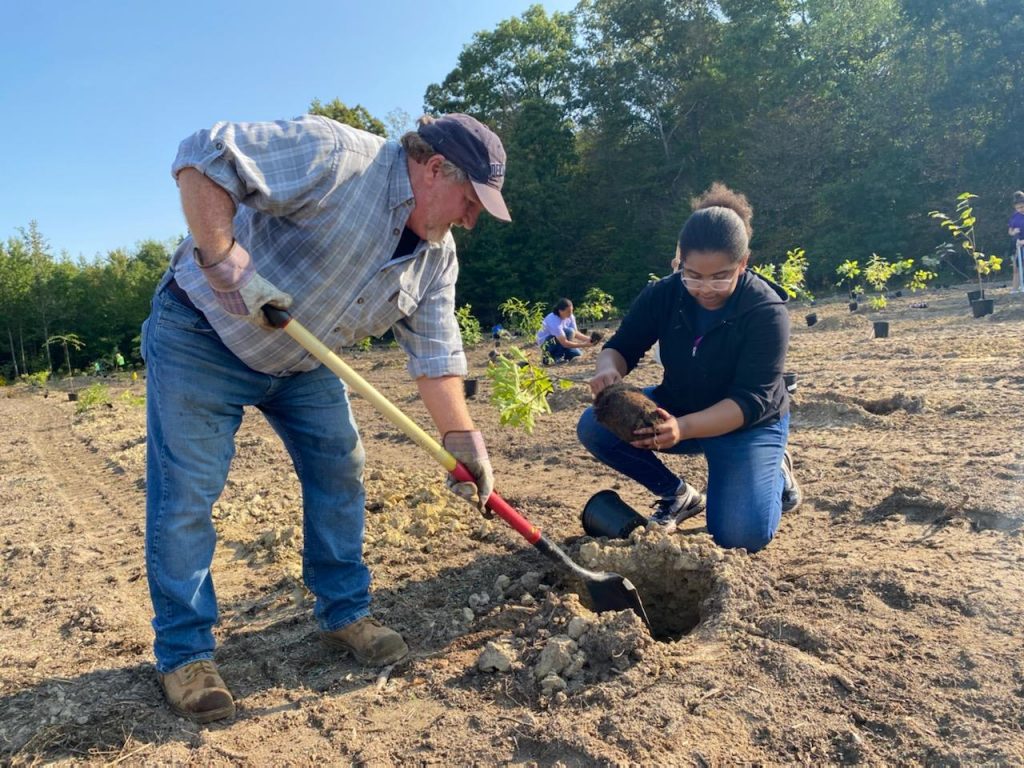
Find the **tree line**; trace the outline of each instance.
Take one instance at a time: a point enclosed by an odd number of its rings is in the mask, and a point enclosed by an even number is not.
[[[504,194],[514,217],[510,226],[482,218],[473,232],[456,232],[460,256],[459,305],[469,304],[486,325],[500,318],[498,305],[510,297],[553,303],[560,295],[580,300],[588,288],[601,287],[623,309],[652,275],[665,275],[690,199],[718,179],[747,195],[754,206],[753,262],[780,263],[790,249],[805,249],[808,285],[820,293],[834,285],[839,264],[876,253],[889,260],[924,257],[945,239],[928,211],[950,208],[961,191],[974,192],[979,248],[1004,255],[1011,192],[1024,186],[1020,132],[1024,119],[1024,6],[1015,0],[582,0],[572,13],[548,13],[539,5],[472,37],[445,80],[427,87],[424,112],[469,112],[491,125],[502,137],[509,158]],[[49,364],[47,338],[74,331],[86,345],[74,355],[77,366],[117,348],[131,359],[153,288],[166,265],[173,243],[144,242],[134,252],[112,251],[97,264],[54,257],[34,223],[0,247],[0,360],[4,375]],[[397,131],[359,106],[348,108],[337,98],[325,105],[314,99],[311,109],[380,134]],[[962,253],[960,269],[971,274],[970,256]]]

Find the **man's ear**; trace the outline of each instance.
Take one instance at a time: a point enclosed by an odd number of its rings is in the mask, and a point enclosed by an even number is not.
[[[427,173],[426,176],[431,179],[437,179],[441,174],[441,168],[445,159],[441,154],[434,154],[425,163]]]

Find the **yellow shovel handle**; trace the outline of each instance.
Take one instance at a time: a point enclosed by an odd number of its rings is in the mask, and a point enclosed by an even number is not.
[[[360,375],[295,319],[283,313],[273,311],[273,308],[267,307],[264,311],[271,317],[274,325],[281,328],[290,336],[331,370],[352,390],[364,398],[415,443],[432,455],[435,460],[449,473],[455,470],[457,461],[453,455],[382,395]],[[280,322],[282,317],[287,318],[281,326]]]

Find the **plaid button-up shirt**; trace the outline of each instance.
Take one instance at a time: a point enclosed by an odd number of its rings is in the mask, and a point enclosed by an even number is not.
[[[291,314],[334,351],[368,336],[379,336],[390,328],[409,358],[408,369],[412,376],[466,375],[467,367],[454,310],[458,263],[451,233],[435,246],[422,241],[413,254],[391,260],[415,201],[401,145],[322,117],[307,115],[295,120],[269,123],[219,123],[182,141],[171,172],[175,175],[186,166],[197,169],[226,190],[237,204],[233,236],[249,251],[261,276],[294,297]],[[286,375],[315,368],[320,363],[286,334],[258,327],[223,311],[192,257],[193,242],[190,237],[184,240],[171,259],[176,280],[206,317],[225,345],[252,369],[275,375]]]

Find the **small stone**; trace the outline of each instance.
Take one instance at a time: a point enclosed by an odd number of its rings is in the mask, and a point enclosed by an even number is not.
[[[583,544],[579,550],[579,556],[584,565],[593,565],[600,552],[599,545],[594,540]]]
[[[532,606],[536,604],[536,600],[530,592],[526,592],[520,599],[520,603],[525,606]]]
[[[564,691],[567,687],[567,682],[556,674],[549,674],[541,680],[541,690],[543,695],[550,696],[556,693]]]
[[[548,640],[541,653],[534,671],[535,676],[539,681],[552,674],[556,674],[561,672],[572,663],[574,655],[578,649],[575,641],[564,635],[556,635]]]
[[[577,677],[581,672],[586,662],[586,656],[582,651],[578,651],[573,657],[571,662],[562,672],[563,677],[567,679],[572,679]]]
[[[527,591],[531,592],[537,589],[541,582],[542,576],[541,574],[535,571],[530,571],[520,576],[520,583]]]
[[[570,621],[567,628],[567,635],[574,640],[578,640],[589,628],[589,622],[585,619],[583,617],[575,616]]]
[[[480,655],[477,662],[478,669],[484,672],[507,672],[511,669],[514,656],[513,650],[503,643],[490,641]]]
[[[507,587],[511,584],[511,579],[505,574],[501,574],[496,578],[494,587],[496,592],[499,594],[503,593]]]
[[[473,610],[467,607],[462,608],[462,614],[463,620],[467,623],[471,623],[475,618],[475,614]]]

